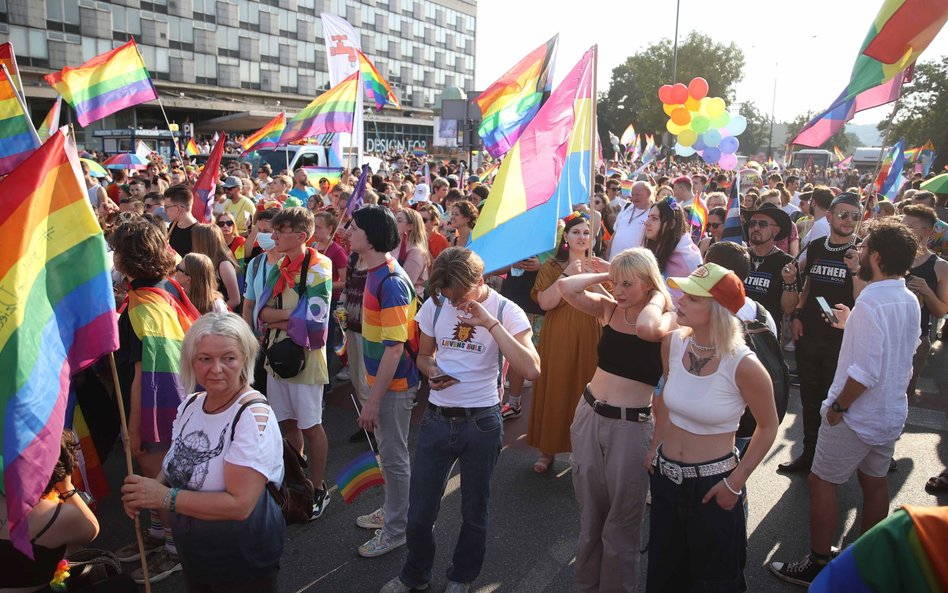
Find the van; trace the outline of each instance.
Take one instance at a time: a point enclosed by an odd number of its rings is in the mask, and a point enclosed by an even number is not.
[[[330,167],[326,148],[321,145],[312,145],[291,145],[260,149],[253,152],[246,156],[241,158],[241,162],[250,162],[254,174],[264,162],[269,165],[274,174],[284,170],[293,171],[301,167]]]
[[[835,154],[827,150],[819,149],[802,149],[793,151],[790,167],[798,169],[813,168],[815,172],[821,172],[830,167],[836,160]]]
[[[860,174],[868,172],[874,171],[880,162],[880,156],[882,152],[882,148],[878,147],[860,147],[855,149],[852,158],[851,166],[859,171]]]

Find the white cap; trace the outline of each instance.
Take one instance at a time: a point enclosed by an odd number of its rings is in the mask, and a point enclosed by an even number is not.
[[[426,202],[429,201],[430,190],[427,184],[421,183],[416,186],[414,193],[411,199],[410,198],[410,203]]]

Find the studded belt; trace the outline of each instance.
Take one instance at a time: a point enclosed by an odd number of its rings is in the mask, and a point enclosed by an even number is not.
[[[737,467],[739,463],[738,450],[735,448],[731,456],[723,460],[706,464],[694,464],[680,465],[668,460],[661,455],[660,451],[653,459],[652,465],[658,469],[660,473],[677,485],[682,484],[684,478],[708,477],[725,473]]]
[[[651,406],[636,408],[625,408],[613,406],[595,398],[587,386],[583,393],[584,398],[589,405],[593,408],[594,412],[602,416],[613,419],[622,419],[634,422],[648,422],[651,417]]]

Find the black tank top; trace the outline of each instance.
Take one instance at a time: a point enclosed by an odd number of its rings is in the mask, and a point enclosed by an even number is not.
[[[634,380],[652,386],[656,386],[661,378],[663,370],[661,355],[661,343],[645,341],[636,335],[621,333],[614,329],[609,325],[605,325],[597,348],[598,358],[598,367],[605,371],[627,379]]]
[[[48,548],[35,543],[52,525],[57,518],[62,508],[62,504],[58,504],[50,520],[43,528],[31,541],[34,557],[32,561],[13,547],[11,540],[0,539],[0,563],[4,568],[0,573],[0,588],[13,588],[39,586],[49,583],[53,576],[59,563],[65,557],[66,545],[55,548]]]
[[[937,286],[938,282],[935,270],[935,265],[938,259],[937,254],[933,254],[919,266],[910,269],[910,274],[923,279],[926,283],[933,291],[937,291]],[[931,323],[929,310],[926,304],[922,298],[921,315],[921,336],[928,335]]]

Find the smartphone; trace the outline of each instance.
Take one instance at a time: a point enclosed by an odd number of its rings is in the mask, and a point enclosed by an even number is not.
[[[829,305],[825,298],[821,296],[817,296],[816,300],[821,310],[826,317],[833,323],[838,323],[838,319],[835,314],[833,310]]]
[[[439,383],[453,380],[458,381],[456,378],[447,374],[443,374],[437,376],[429,377],[429,382],[437,382]]]

